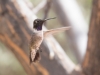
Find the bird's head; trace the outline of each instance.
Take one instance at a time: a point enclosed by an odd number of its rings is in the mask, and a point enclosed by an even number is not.
[[[51,19],[55,19],[56,17],[52,18],[50,18],[42,20],[43,19],[35,19],[33,23],[33,28],[39,31],[42,30],[42,26],[44,22]]]

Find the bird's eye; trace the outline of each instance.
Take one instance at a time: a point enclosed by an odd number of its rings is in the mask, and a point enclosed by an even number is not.
[[[34,22],[37,23],[37,21]]]
[[[38,23],[40,21],[35,21],[35,23]]]

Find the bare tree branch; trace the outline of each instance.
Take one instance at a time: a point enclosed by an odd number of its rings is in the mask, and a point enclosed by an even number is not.
[[[35,14],[40,10],[46,6],[46,2],[48,1],[44,0],[41,0],[43,1],[39,3],[36,7],[32,9],[33,13]]]
[[[82,62],[83,57],[85,53],[86,44],[87,38],[87,29],[86,27],[87,25],[82,15],[82,13],[81,13],[79,8],[78,5],[75,0],[69,0],[71,1],[67,0],[52,0],[52,1],[54,8],[55,13],[56,11],[57,16],[61,22],[63,26],[70,25],[71,25],[72,29],[66,32],[68,36],[66,36],[70,38],[69,39],[71,45],[70,45],[72,49],[72,50],[74,53],[79,63]]]
[[[88,42],[87,49],[86,53],[85,58],[82,65],[83,71],[83,75],[100,75],[100,14],[99,16],[100,12],[100,0],[93,0],[93,4],[91,18],[89,27]]]

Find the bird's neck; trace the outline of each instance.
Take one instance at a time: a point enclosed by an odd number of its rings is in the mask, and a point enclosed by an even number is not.
[[[33,31],[36,32],[44,32],[42,30],[38,30],[34,28],[33,27]]]
[[[39,26],[35,25],[33,28],[38,31],[41,31],[42,29],[42,25],[37,25]]]

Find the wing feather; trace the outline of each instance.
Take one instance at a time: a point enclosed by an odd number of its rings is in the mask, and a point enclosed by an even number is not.
[[[44,37],[49,36],[47,35],[55,34],[59,32],[64,31],[70,29],[70,25],[69,27],[63,27],[54,29],[48,30],[43,32]]]

